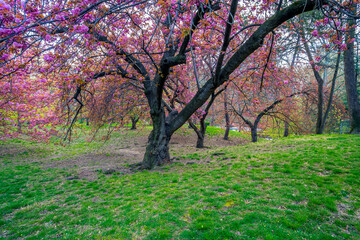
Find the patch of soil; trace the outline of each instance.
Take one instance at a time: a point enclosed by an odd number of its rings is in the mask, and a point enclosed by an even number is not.
[[[224,140],[222,136],[216,136],[218,135],[210,137],[208,136],[205,137],[204,146],[205,144],[205,150],[206,148],[217,147],[224,147],[240,145],[250,142],[250,141],[243,139],[237,138],[233,138],[228,140]],[[187,135],[181,134],[177,134],[175,133],[172,137],[170,141],[170,148],[185,147],[193,147],[196,149],[195,147],[197,139],[197,137],[195,133],[185,134]]]
[[[0,157],[2,157],[8,155],[17,155],[23,153],[23,152],[27,150],[26,149],[22,147],[18,146],[4,145],[0,145]]]
[[[125,174],[131,174],[135,172],[131,166],[142,161],[145,152],[148,136],[138,136],[116,141],[116,139],[104,144],[102,148],[92,152],[74,157],[67,157],[52,159],[55,156],[50,157],[50,160],[41,162],[44,168],[55,168],[70,169],[76,172],[74,176],[70,176],[68,180],[80,178],[85,178],[89,180],[93,180],[97,178],[99,174],[114,174],[118,173]],[[194,148],[197,139],[195,133],[187,133],[186,135],[182,134],[174,134],[170,142],[170,149],[174,156],[184,153],[201,152],[206,151],[213,147],[220,147],[240,145],[249,141],[242,139],[223,140],[221,136],[206,137],[205,142],[205,148],[201,149]],[[199,161],[195,161],[191,159],[177,159],[173,162],[181,162],[185,164],[206,163],[210,163],[209,159],[203,159]]]

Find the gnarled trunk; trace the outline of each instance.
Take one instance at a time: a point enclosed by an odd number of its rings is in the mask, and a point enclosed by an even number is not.
[[[136,125],[139,120],[139,116],[131,116],[131,121],[132,123],[131,130],[136,130],[137,129]]]
[[[204,148],[204,142],[206,130],[206,126],[207,127],[205,122],[205,118],[201,118],[203,119],[200,119],[200,130],[189,118],[188,123],[189,121],[189,126],[194,130],[197,135],[197,139],[196,148]]]
[[[204,136],[205,135],[201,136],[198,135],[196,146],[196,148],[204,148]]]
[[[284,121],[285,126],[284,131],[283,137],[284,135],[284,137],[288,137],[289,135],[289,125],[288,121]]]
[[[253,125],[251,128],[251,136],[252,142],[257,142],[257,125]]]
[[[170,162],[169,143],[171,136],[169,132],[169,127],[165,120],[165,114],[163,108],[160,113],[155,113],[151,114],[152,119],[153,123],[153,129],[150,134],[148,139],[148,143],[146,149],[146,150],[142,164],[145,169],[151,169],[155,166],[159,166]]]
[[[200,120],[200,132],[199,132],[197,141],[196,148],[204,148],[204,141],[205,137],[206,129],[207,126],[205,122],[205,118],[204,118]]]

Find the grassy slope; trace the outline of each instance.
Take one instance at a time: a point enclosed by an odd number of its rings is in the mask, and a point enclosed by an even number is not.
[[[188,157],[193,159],[204,158],[212,159],[212,163],[185,165],[178,163],[153,171],[140,172],[132,175],[105,175],[99,172],[99,179],[95,181],[81,180],[65,180],[71,173],[63,169],[43,169],[41,161],[48,161],[43,157],[64,151],[54,146],[28,143],[23,141],[2,142],[2,149],[22,146],[25,150],[16,155],[8,154],[0,157],[0,239],[17,239],[21,238],[36,239],[45,238],[80,239],[205,239],[360,239],[360,136],[334,135],[318,136],[294,137],[235,147],[214,149]],[[78,144],[66,150],[69,155],[87,151],[95,146]],[[36,152],[31,155],[29,150]]]

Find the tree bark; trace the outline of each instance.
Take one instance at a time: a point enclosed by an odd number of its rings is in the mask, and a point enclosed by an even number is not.
[[[355,35],[356,21],[353,19],[350,20],[348,20],[349,26],[350,28],[346,34],[346,41],[347,49],[344,53],[344,63],[345,81],[347,96],[348,106],[350,114],[351,129],[349,133],[355,133],[360,134],[360,109],[359,98],[357,90],[357,83],[355,67],[354,56],[354,42],[351,42],[351,39],[354,39]]]
[[[316,130],[316,134],[320,134],[324,133],[322,131],[321,125],[322,126],[323,105],[324,99],[323,81],[318,81],[318,94],[317,115]]]
[[[18,133],[22,133],[22,124],[20,119],[21,117],[19,112],[18,111],[17,118],[17,129]]]
[[[325,127],[326,121],[328,117],[329,113],[331,109],[333,97],[335,90],[335,86],[337,75],[339,68],[340,62],[340,58],[341,54],[339,50],[338,52],[337,61],[336,63],[335,70],[332,80],[331,88],[329,96],[329,98],[325,112],[323,118],[321,128],[320,132],[321,131],[323,134]]]
[[[287,120],[285,120],[284,123],[285,124],[283,137],[288,137],[289,135],[289,124]]]
[[[204,142],[206,129],[205,120],[200,119],[200,130],[189,118],[189,126],[194,130],[197,135],[197,139],[196,148],[204,148]]]
[[[305,38],[305,34],[304,33],[305,31],[303,27],[300,33],[302,37],[304,42],[303,42],[305,50],[307,55],[314,74],[314,76],[317,82],[317,91],[318,89],[317,96],[318,94],[317,101],[318,99],[317,108],[317,117],[315,133],[318,134],[322,134],[323,116],[324,95],[324,89],[323,91],[324,85],[324,81],[317,70],[316,69],[315,62],[313,58],[308,44]]]
[[[142,167],[146,169],[151,169],[155,167],[155,166],[159,166],[170,162],[169,146],[169,142],[171,137],[168,124],[165,118],[165,113],[163,108],[159,113],[154,112],[153,111],[151,115],[153,123],[153,129],[150,134],[148,139],[148,143],[146,149],[146,150],[142,164]]]
[[[229,140],[230,123],[230,119],[228,111],[227,102],[227,97],[225,92],[224,94],[224,103],[225,119],[225,129],[224,140]]]
[[[251,128],[251,136],[252,142],[257,142],[258,138],[257,140],[257,125],[253,125]]]
[[[131,116],[130,119],[131,117],[132,127],[131,125],[131,130],[136,130],[137,129],[136,125],[139,120],[139,116]]]
[[[198,135],[197,144],[196,143],[196,148],[204,148],[204,138],[205,140],[206,127],[207,127],[205,122],[205,118],[201,118],[203,119],[200,119],[200,135]]]
[[[207,125],[206,124],[206,119],[209,112],[210,108],[212,105],[217,96],[219,96],[221,92],[222,92],[226,89],[221,89],[216,93],[212,94],[211,98],[206,107],[203,114],[200,119],[200,129],[197,128],[195,124],[191,121],[191,119],[188,120],[189,124],[190,127],[196,132],[197,136],[197,141],[196,148],[204,148],[204,142]]]

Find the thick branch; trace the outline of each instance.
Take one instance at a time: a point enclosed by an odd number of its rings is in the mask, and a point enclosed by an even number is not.
[[[187,120],[198,108],[202,106],[216,89],[219,86],[227,80],[231,73],[233,73],[244,60],[258,48],[260,47],[266,35],[274,30],[274,29],[293,17],[302,13],[313,10],[316,6],[316,1],[301,0],[296,2],[285,8],[279,11],[261,25],[251,36],[233,55],[227,63],[222,69],[219,78],[220,81],[215,85],[212,78],[209,79],[193,98],[177,116],[174,120],[171,128],[171,132],[175,131],[183,125]],[[321,4],[325,4],[327,2],[322,0]]]

